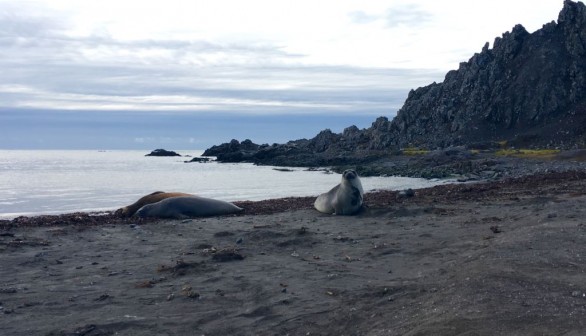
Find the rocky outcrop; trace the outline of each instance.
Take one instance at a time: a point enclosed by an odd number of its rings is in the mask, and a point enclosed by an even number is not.
[[[506,140],[520,146],[559,147],[584,146],[584,106],[586,102],[586,12],[584,4],[566,0],[557,22],[548,23],[531,35],[520,24],[495,40],[491,50],[487,42],[480,53],[476,54],[467,62],[461,63],[459,69],[448,72],[443,83],[430,85],[410,92],[405,104],[398,112],[391,125],[392,145],[399,146],[413,145],[430,148],[481,143]]]
[[[534,33],[529,33],[522,25],[517,25],[510,31],[495,39],[492,50],[487,42],[480,52],[461,64],[458,69],[447,73],[442,83],[435,83],[410,91],[404,105],[392,121],[383,116],[375,120],[369,128],[360,130],[355,126],[347,127],[340,135],[325,129],[312,139],[302,139],[279,145],[255,145],[247,140],[241,144],[234,140],[227,144],[212,147],[205,153],[218,157],[218,161],[248,161],[263,164],[302,165],[330,165],[352,163],[358,164],[367,163],[406,147],[426,148],[431,150],[461,146],[478,149],[493,148],[499,143],[506,143],[510,146],[568,149],[586,147],[586,7],[583,3],[566,0],[556,22],[548,23]]]
[[[147,156],[157,156],[161,157],[166,156],[181,156],[181,155],[173,151],[169,151],[164,149],[155,149],[151,153],[144,155]]]
[[[201,163],[208,163],[212,161],[212,159],[211,158],[201,157],[195,157],[188,161],[184,161],[184,163],[194,163],[192,162]]]
[[[232,139],[229,143],[225,143],[220,145],[214,146],[204,151],[203,156],[216,156],[217,161],[226,162],[235,162],[250,161],[255,153],[257,152],[260,146],[256,144],[252,143],[252,141],[248,139],[244,140],[241,144],[238,140]]]

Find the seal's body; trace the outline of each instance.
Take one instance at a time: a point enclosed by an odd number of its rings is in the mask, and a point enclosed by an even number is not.
[[[220,215],[235,214],[244,210],[229,202],[196,196],[180,196],[164,199],[159,202],[145,205],[136,212],[136,216],[143,217],[154,217],[163,218],[182,219],[196,217],[203,217]]]
[[[177,192],[169,192],[157,191],[145,196],[144,196],[134,203],[130,205],[117,210],[115,213],[125,217],[129,217],[135,214],[135,212],[145,205],[158,202],[164,199],[172,197],[187,196],[193,196],[195,195],[185,193]]]
[[[326,193],[319,195],[315,201],[314,206],[317,210],[323,213],[339,215],[351,215],[356,213],[361,209],[363,201],[363,189],[359,178],[355,170],[345,170],[342,175],[342,182]]]

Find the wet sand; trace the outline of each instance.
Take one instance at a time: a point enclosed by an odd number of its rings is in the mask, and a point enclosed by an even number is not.
[[[414,197],[403,197],[397,192],[376,192],[365,195],[367,208],[355,217],[327,216],[312,209],[313,197],[237,203],[246,209],[243,215],[187,220],[155,220],[121,219],[112,214],[77,214],[23,218],[0,222],[0,335],[440,335],[585,335],[586,316],[586,172],[567,172],[529,176],[496,182],[440,186],[416,191]]]

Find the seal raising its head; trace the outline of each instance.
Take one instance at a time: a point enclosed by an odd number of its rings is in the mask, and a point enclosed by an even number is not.
[[[341,215],[351,215],[357,213],[362,206],[363,200],[363,189],[357,173],[353,170],[345,170],[342,175],[342,182],[326,193],[319,195],[314,203],[314,207],[319,211],[323,213]]]
[[[235,214],[244,210],[229,202],[196,196],[181,196],[177,197],[167,198],[159,202],[145,205],[136,212],[136,216],[143,217],[152,217],[165,218],[182,219],[196,217],[203,217],[220,215]]]

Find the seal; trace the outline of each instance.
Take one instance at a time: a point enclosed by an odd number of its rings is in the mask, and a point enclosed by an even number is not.
[[[135,215],[141,217],[152,217],[178,219],[183,219],[195,217],[204,217],[220,215],[235,214],[244,210],[231,203],[219,200],[195,196],[180,196],[176,197],[167,198],[156,203],[147,204],[138,210]]]
[[[356,213],[361,209],[363,202],[363,187],[356,171],[351,169],[343,171],[341,183],[336,186],[329,191],[318,196],[314,203],[314,207],[322,213],[340,215],[352,215]]]
[[[169,192],[157,191],[150,194],[144,196],[134,203],[125,207],[118,209],[115,213],[121,216],[125,217],[129,217],[135,214],[135,212],[145,205],[158,202],[164,199],[172,197],[185,196],[193,196],[195,195],[185,193],[177,192]]]

